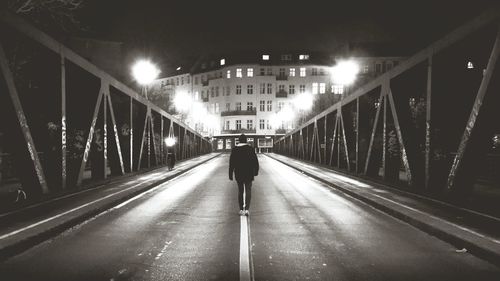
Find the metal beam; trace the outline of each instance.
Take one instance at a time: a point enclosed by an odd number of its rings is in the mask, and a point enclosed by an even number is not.
[[[115,117],[114,111],[111,99],[111,98],[110,94],[107,99],[110,111],[111,118],[113,126],[113,131],[114,133],[116,146],[119,159],[119,162],[122,174],[125,174],[123,159],[121,148],[120,140]]]

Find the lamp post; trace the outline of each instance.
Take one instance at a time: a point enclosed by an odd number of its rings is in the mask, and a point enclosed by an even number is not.
[[[141,60],[136,61],[132,67],[132,74],[135,80],[142,86],[141,90],[144,90],[144,94],[147,100],[148,98],[147,89],[148,85],[154,81],[158,77],[160,70],[152,63],[148,60],[141,59]]]
[[[341,85],[344,89],[347,95],[347,90],[349,86],[353,84],[356,79],[359,72],[359,64],[352,60],[345,60],[343,61],[339,61],[331,70],[331,76],[332,80],[335,85]]]

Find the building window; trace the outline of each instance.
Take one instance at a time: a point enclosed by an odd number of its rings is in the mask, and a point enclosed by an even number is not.
[[[253,128],[253,120],[247,120],[247,128],[248,130],[252,130]]]
[[[317,70],[319,69],[316,68],[312,68],[312,72],[311,75],[313,76],[317,76],[318,72]]]
[[[219,95],[219,86],[216,86],[215,89],[215,96],[218,97]]]
[[[272,76],[273,74],[272,68],[267,68],[267,74],[268,76]]]
[[[272,111],[272,101],[268,100],[270,101],[267,101],[267,111],[270,112]]]
[[[220,108],[219,107],[219,103],[215,103],[215,113],[219,113]]]
[[[312,94],[318,94],[318,83],[312,83]]]
[[[230,103],[226,103],[226,111],[230,111]]]
[[[272,94],[272,85],[273,84],[269,83],[267,85],[267,94]]]
[[[285,85],[279,85],[278,88],[280,92],[285,91]]]
[[[289,94],[295,94],[295,85],[289,85]]]
[[[236,77],[241,78],[242,76],[242,69],[241,68],[237,68],[236,71]]]
[[[241,120],[236,120],[236,130],[241,130]]]
[[[237,85],[236,88],[236,95],[241,95],[242,90],[242,86],[241,85]]]
[[[263,100],[261,100],[259,104],[260,105],[259,109],[261,112],[265,111],[265,101]]]
[[[187,78],[187,83],[190,84],[191,83],[191,79],[189,75]]]
[[[305,85],[300,85],[299,88],[299,93],[305,93],[306,88]]]
[[[270,56],[268,55],[262,55],[262,60],[268,61],[270,58]]]
[[[176,85],[179,86],[179,78],[177,76],[176,81]]]
[[[378,63],[377,62],[376,67],[375,69],[376,73],[381,73],[382,69],[381,71],[381,65],[382,64]]]
[[[247,94],[253,94],[253,85],[247,85]]]
[[[253,77],[253,68],[247,68],[247,77]]]
[[[253,111],[253,102],[247,102],[247,111]]]
[[[221,67],[223,65],[225,65],[225,59],[221,59],[220,62]]]
[[[230,86],[227,86],[226,89],[226,95],[229,96],[230,94]]]
[[[260,74],[258,75],[263,76],[265,75],[265,68],[260,68]]]
[[[195,93],[195,100],[199,100],[199,93],[197,90]]]
[[[261,130],[265,129],[265,121],[264,119],[260,119],[259,122],[259,129],[261,129]]]
[[[286,103],[282,102],[278,102],[277,105],[277,111],[281,111],[284,107],[284,104]]]
[[[289,54],[283,54],[285,55],[281,55],[281,60],[284,61],[290,61],[292,56]]]
[[[197,85],[198,85],[198,76],[194,77],[194,84]]]
[[[321,94],[325,94],[326,90],[326,84],[324,83],[319,83],[319,93]]]
[[[290,68],[289,76],[294,77],[295,77],[295,68]]]
[[[325,69],[324,68],[320,68],[319,71],[319,75],[324,76],[325,74]]]
[[[231,78],[231,70],[227,70],[226,73],[226,78],[229,78],[227,79]]]
[[[369,72],[369,65],[367,64],[365,64],[363,68],[363,73],[365,73],[365,74]]]
[[[237,111],[241,111],[241,102],[236,102],[236,109]]]
[[[215,113],[215,104],[211,104],[211,113]]]
[[[184,85],[184,77],[181,77],[181,85]]]
[[[267,119],[266,122],[266,126],[268,130],[273,129],[271,127],[270,120]]]
[[[212,97],[216,96],[215,95],[214,87],[212,87],[210,88],[211,96]]]
[[[226,130],[230,130],[230,120],[226,120]]]
[[[284,77],[285,75],[285,68],[280,68],[279,71],[279,75],[280,77]]]
[[[309,60],[309,55],[307,54],[301,54],[303,55],[299,55],[299,60]]]
[[[266,84],[265,83],[261,83],[260,86],[260,94],[265,94],[265,93]]]
[[[335,84],[333,85],[332,86],[332,92],[335,94],[343,94],[344,92],[344,87],[343,85]]]
[[[302,67],[304,68],[300,68],[300,77],[305,77],[306,75],[306,68]]]

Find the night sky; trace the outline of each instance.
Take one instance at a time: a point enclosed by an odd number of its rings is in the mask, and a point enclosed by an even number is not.
[[[489,0],[459,1],[444,0],[394,1],[353,0],[349,1],[239,1],[235,0],[231,1],[206,1],[94,0],[86,3],[79,13],[79,18],[86,27],[85,36],[126,42],[129,54],[147,56],[159,62],[164,69],[187,62],[203,54],[233,52],[241,50],[301,50],[306,49],[314,51],[331,52],[347,41],[354,42],[383,42],[402,49],[404,53],[411,54],[482,11],[496,1]]]

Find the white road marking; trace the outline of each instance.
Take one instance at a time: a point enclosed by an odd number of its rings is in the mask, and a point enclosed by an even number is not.
[[[240,281],[249,281],[253,280],[251,272],[250,261],[249,241],[248,224],[248,216],[240,216],[240,246],[239,271]]]

